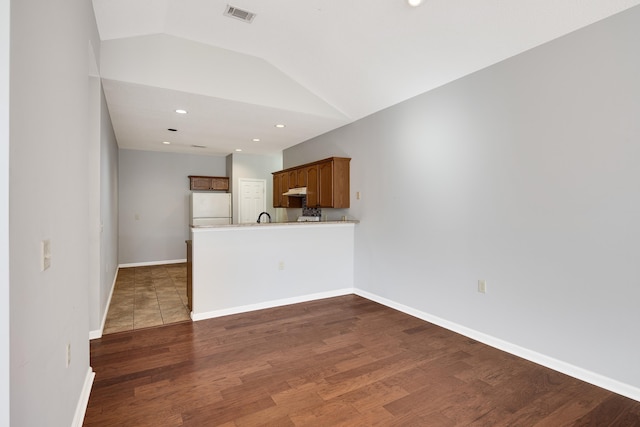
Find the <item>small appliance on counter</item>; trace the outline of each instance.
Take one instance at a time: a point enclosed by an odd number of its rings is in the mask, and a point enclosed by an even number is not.
[[[195,192],[190,195],[190,226],[222,225],[232,224],[231,203],[231,193],[213,193]]]
[[[320,217],[318,216],[299,216],[297,220],[297,222],[318,222],[320,221]]]

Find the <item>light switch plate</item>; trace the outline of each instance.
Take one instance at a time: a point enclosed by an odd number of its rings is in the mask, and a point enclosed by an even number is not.
[[[478,292],[481,293],[486,293],[486,281],[484,280],[478,280]]]
[[[45,240],[41,241],[41,271],[47,270],[51,265],[51,248],[50,239]]]

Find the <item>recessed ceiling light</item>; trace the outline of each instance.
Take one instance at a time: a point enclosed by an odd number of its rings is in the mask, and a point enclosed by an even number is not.
[[[283,124],[276,124],[275,127],[278,128],[284,128],[287,126]]]
[[[240,152],[243,150],[240,148],[235,149],[236,152]]]
[[[167,130],[172,132],[176,132],[178,130],[174,128],[168,128]]]
[[[407,0],[407,2],[410,6],[415,7],[416,7],[420,6],[423,2],[423,0]]]
[[[175,112],[179,114],[187,114],[187,111],[183,109],[176,109]]]
[[[166,145],[170,145],[172,143],[168,141],[163,141],[162,143]]]
[[[260,142],[260,138],[253,138],[252,141],[255,142]]]

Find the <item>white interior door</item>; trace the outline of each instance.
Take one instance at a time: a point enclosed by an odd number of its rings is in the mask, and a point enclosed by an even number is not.
[[[266,181],[261,179],[251,179],[239,178],[239,206],[238,219],[239,223],[251,223],[256,222],[258,217],[261,212],[266,211]]]

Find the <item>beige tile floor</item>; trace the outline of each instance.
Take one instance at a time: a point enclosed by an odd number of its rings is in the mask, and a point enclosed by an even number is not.
[[[103,334],[119,332],[190,320],[189,311],[187,307],[186,280],[186,263],[139,267],[123,268],[119,270],[104,329]]]

